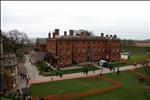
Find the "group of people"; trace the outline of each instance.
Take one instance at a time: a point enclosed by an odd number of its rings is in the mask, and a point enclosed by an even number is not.
[[[83,70],[83,74],[89,75],[88,74],[88,69],[86,68],[84,69]]]
[[[21,79],[25,79],[26,81],[27,86],[29,83],[30,78],[28,74],[24,74],[20,73],[20,75]]]
[[[60,70],[56,72],[56,76],[64,77],[63,76],[62,70],[61,72]]]

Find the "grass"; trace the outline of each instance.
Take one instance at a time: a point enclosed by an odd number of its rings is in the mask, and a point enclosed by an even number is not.
[[[67,74],[76,73],[83,72],[83,71],[86,67],[88,70],[89,71],[98,70],[100,69],[94,66],[83,67],[78,69],[72,69],[64,70],[58,71],[60,70],[54,70],[44,71],[38,68],[39,66],[36,65],[39,70],[40,70],[40,74],[44,76],[56,76],[57,72],[59,73],[62,72],[62,74]]]
[[[127,64],[131,64],[141,62],[146,61],[146,56],[148,55],[144,54],[135,54],[128,57],[130,58],[126,61]]]
[[[115,79],[119,81],[123,84],[123,87],[121,89],[111,92],[110,92],[103,94],[99,94],[92,96],[84,97],[76,99],[74,100],[150,100],[147,98],[143,95],[142,95],[144,88],[143,89],[144,85],[143,84],[139,84],[139,83],[136,77],[131,72],[123,71],[125,72],[120,72],[119,76],[118,74],[117,76],[116,73],[111,73],[107,74],[107,76]]]
[[[52,70],[48,72],[45,72],[41,73],[42,75],[47,76],[52,76],[56,75],[57,71],[58,73],[62,72],[62,74],[70,74],[75,73],[84,72],[82,71],[86,68],[88,69],[88,71],[96,70],[100,69],[94,66],[88,66],[88,67],[84,67],[77,69],[72,69],[59,71],[57,70]]]
[[[145,66],[139,69],[135,69],[138,71],[146,75],[150,75],[150,67],[149,66]]]
[[[130,46],[122,46],[121,48],[121,52],[130,52],[131,54],[130,53],[129,58],[126,62],[127,64],[131,64],[137,62],[142,62],[146,60],[146,56],[150,56],[150,54],[146,54],[148,53],[146,52],[150,50],[150,47],[144,47]]]
[[[0,100],[15,100],[10,98],[11,97],[6,97],[2,96],[1,98],[0,96]]]
[[[150,47],[145,47],[131,46],[127,46],[123,45],[125,46],[121,46],[121,52],[129,52],[133,54],[146,54],[146,52],[150,50]]]
[[[129,65],[136,63],[140,63],[141,62],[146,61],[146,56],[150,56],[150,54],[147,54],[148,51],[150,51],[150,47],[144,47],[130,46],[122,46],[121,48],[121,52],[130,52],[131,54],[130,53],[129,58],[130,59],[126,60],[125,64],[122,64],[118,62],[110,63],[115,67],[119,67]]]
[[[120,89],[110,92],[102,94],[97,94],[93,96],[89,96],[85,97],[77,98],[74,100],[149,100],[148,98],[143,95],[142,94],[144,90],[144,84],[140,84],[138,81],[137,77],[132,73],[127,71],[123,71],[125,72],[120,72],[120,74],[118,75],[115,73],[110,73],[105,75],[107,76],[116,80],[117,80],[123,84],[123,87]],[[62,93],[63,94],[76,92],[80,92],[87,91],[91,89],[103,88],[104,87],[111,85],[111,84],[106,82],[102,80],[94,79],[90,79],[86,78],[84,79],[72,79],[55,82],[40,84],[36,84],[31,86],[30,90],[30,94],[33,96],[39,96],[41,97],[52,94],[58,94]],[[142,69],[138,69],[141,71],[142,71]]]
[[[39,96],[41,97],[46,96],[52,94],[62,94],[73,93],[87,91],[94,89],[103,88],[109,86],[113,85],[112,84],[103,80],[97,79],[99,78],[79,78],[75,79],[71,79],[60,81],[52,82],[48,83],[36,84],[32,85],[29,90],[30,90],[30,94],[33,96]]]
[[[40,72],[41,72],[49,71],[47,70],[51,68],[48,68],[47,64],[44,63],[44,61],[37,61],[39,62],[35,63],[35,65]]]

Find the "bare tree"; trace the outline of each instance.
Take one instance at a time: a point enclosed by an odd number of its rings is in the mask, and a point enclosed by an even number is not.
[[[90,36],[94,36],[93,32],[91,31],[86,30],[82,29],[78,29],[80,30],[75,30],[75,34],[78,35],[82,34],[80,33],[82,32],[86,32],[90,33]]]
[[[16,30],[11,30],[7,32],[2,32],[4,38],[3,41],[4,47],[4,51],[8,51],[6,50],[13,51],[15,53],[17,53],[17,50],[24,47],[25,45],[29,43],[29,40],[27,34],[23,32],[19,32],[21,31],[14,29]]]

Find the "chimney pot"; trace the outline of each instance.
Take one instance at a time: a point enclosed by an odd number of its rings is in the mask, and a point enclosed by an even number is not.
[[[51,33],[49,31],[48,36],[50,39],[51,37]]]
[[[108,34],[105,36],[108,37]]]
[[[115,40],[117,37],[117,35],[114,35]]]
[[[55,35],[59,35],[59,29],[55,29]]]
[[[74,35],[74,30],[69,30],[69,35],[72,36]]]
[[[53,32],[53,38],[55,38],[56,34],[57,33]]]
[[[67,31],[64,31],[64,36],[67,36]]]
[[[101,37],[104,37],[104,33],[101,33]]]

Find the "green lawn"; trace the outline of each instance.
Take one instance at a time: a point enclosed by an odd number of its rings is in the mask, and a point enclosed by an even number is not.
[[[72,79],[61,81],[48,83],[40,84],[36,84],[31,86],[30,90],[30,94],[33,96],[39,96],[41,97],[52,94],[63,94],[76,92],[80,92],[87,91],[93,89],[102,88],[108,86],[112,85],[111,84],[102,80],[101,80],[94,78],[95,79],[89,78],[84,78],[82,79]],[[105,75],[119,81],[123,84],[123,87],[121,89],[110,92],[103,94],[97,94],[93,96],[84,97],[80,98],[76,98],[75,100],[150,100],[141,94],[144,93],[141,91],[144,91],[144,85],[139,83],[137,78],[133,73],[126,71],[122,72],[121,71],[119,75],[116,75],[116,73],[110,73]]]
[[[42,70],[40,74],[44,76],[56,76],[57,71],[58,73],[62,72],[62,74],[68,74],[75,73],[84,72],[82,71],[86,68],[88,69],[88,71],[98,70],[100,69],[94,66],[88,66],[88,67],[84,67],[77,69],[61,70],[62,71],[54,70],[50,70],[46,72],[45,70],[45,72],[43,71]]]
[[[0,100],[15,100],[8,97],[2,97],[4,96],[0,97]]]
[[[131,55],[130,55],[128,60],[125,61],[125,64],[123,64],[119,62],[112,62],[108,64],[110,64],[114,67],[120,67],[130,65],[136,63],[138,63],[146,61],[146,54],[133,54]]]
[[[121,89],[111,92],[110,92],[103,94],[99,94],[92,96],[84,97],[76,99],[74,100],[150,100],[141,94],[144,93],[141,91],[144,91],[144,85],[139,83],[137,79],[137,77],[133,76],[135,75],[130,72],[124,71],[126,72],[120,72],[120,75],[116,75],[116,73],[111,73],[106,75],[108,76],[115,79],[119,81],[123,84],[123,87]]]
[[[94,89],[103,88],[109,86],[113,85],[112,84],[103,80],[101,80],[97,78],[79,78],[75,79],[71,79],[60,81],[52,82],[48,83],[36,84],[32,85],[29,90],[30,90],[30,94],[33,96],[39,96],[41,97],[52,94],[63,94],[72,93],[79,92],[88,91]]]
[[[52,94],[63,94],[76,92],[80,92],[87,91],[93,89],[101,88],[112,85],[109,83],[105,81],[94,78],[82,78],[80,79],[72,79],[60,81],[48,83],[40,84],[36,84],[31,86],[30,90],[30,94],[33,96],[39,96],[41,97]],[[91,96],[79,98],[75,98],[75,100],[149,100],[148,98],[143,95],[142,94],[145,88],[144,87],[145,85],[139,83],[137,78],[133,73],[127,71],[121,72],[120,73],[118,76],[116,73],[110,73],[105,75],[107,76],[116,80],[117,80],[123,84],[123,87],[120,89],[110,92],[103,94],[98,94]],[[142,71],[143,71],[143,68],[137,70]]]
[[[150,47],[144,47],[130,46],[126,46],[122,45],[121,48],[121,52],[129,52],[133,54],[146,54],[146,52],[150,50]]]
[[[146,75],[150,75],[150,67],[146,66],[139,69],[135,69],[138,71],[145,74]]]
[[[53,69],[48,68],[47,64],[44,63],[44,61],[37,61],[39,62],[35,63],[35,65],[40,72],[44,72],[49,70],[47,69],[51,70]]]
[[[150,50],[150,47],[144,47],[130,46],[122,46],[121,48],[121,52],[130,52],[129,58],[126,62],[127,65],[131,64],[136,63],[142,62],[146,60],[146,56],[150,56],[150,54],[146,54],[148,53],[146,52]]]
[[[146,61],[146,56],[148,55],[144,54],[132,54],[134,55],[130,55],[128,60],[126,62],[127,64],[131,64],[141,62]]]

